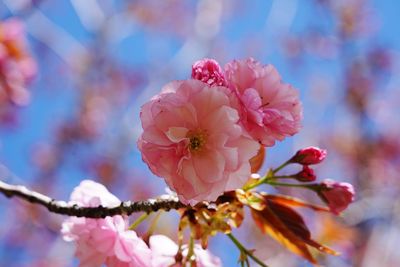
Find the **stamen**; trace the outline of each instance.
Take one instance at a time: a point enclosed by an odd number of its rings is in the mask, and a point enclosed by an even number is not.
[[[206,142],[207,136],[207,132],[203,130],[195,130],[193,131],[189,131],[187,135],[187,136],[189,139],[189,149],[193,152],[197,152],[201,151],[204,146],[204,145]]]

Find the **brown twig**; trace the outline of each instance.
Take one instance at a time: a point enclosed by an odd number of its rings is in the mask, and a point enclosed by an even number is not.
[[[107,216],[122,215],[130,215],[136,212],[144,212],[148,213],[160,210],[164,210],[168,211],[172,209],[178,209],[188,207],[183,204],[174,196],[167,196],[160,198],[134,202],[128,201],[121,202],[120,206],[112,207],[105,207],[101,206],[95,207],[82,207],[75,204],[73,205],[69,204],[64,201],[58,201],[40,193],[30,190],[24,186],[20,185],[11,185],[0,181],[0,192],[4,194],[6,197],[10,198],[15,196],[31,203],[38,204],[47,208],[51,212],[64,215],[80,217],[95,218],[103,218]]]

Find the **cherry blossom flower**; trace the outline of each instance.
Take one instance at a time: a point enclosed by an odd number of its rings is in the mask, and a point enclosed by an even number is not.
[[[241,115],[244,126],[255,139],[265,146],[273,146],[276,140],[283,140],[285,137],[294,135],[299,131],[302,117],[302,107],[299,100],[298,91],[288,84],[282,83],[280,75],[272,65],[263,66],[258,62],[251,58],[239,61],[235,60],[229,63],[225,67],[225,77],[230,88],[237,94],[241,101],[242,107]]]
[[[168,266],[181,267],[181,264],[175,263],[175,256],[178,251],[178,245],[174,243],[171,239],[163,235],[154,235],[150,237],[149,243],[152,254],[152,267],[166,267]],[[207,250],[202,249],[200,245],[196,244],[194,246],[194,253],[196,257],[196,261],[197,267],[221,267],[222,263],[220,259],[212,254]],[[183,257],[186,257],[188,252],[188,248],[185,244],[182,248],[182,253]]]
[[[337,182],[329,179],[325,179],[320,185],[320,188],[318,192],[322,200],[326,202],[330,209],[333,213],[338,214],[347,208],[350,203],[354,200],[355,192],[353,187],[351,184],[343,182]]]
[[[111,217],[109,216],[103,219],[97,219],[70,217],[63,223],[61,231],[65,241],[76,241],[76,255],[80,260],[80,266],[100,266],[105,263],[109,266],[141,266],[146,267],[150,266],[151,252],[143,240],[139,238],[135,232],[131,230],[127,230],[128,224],[127,219],[120,215]],[[113,195],[102,185],[92,181],[84,180],[79,186],[75,188],[71,195],[71,204],[76,204],[87,207],[95,207],[99,205],[112,207],[120,204],[120,200]]]
[[[95,207],[101,205],[111,207],[119,206],[121,202],[118,198],[109,192],[105,186],[99,183],[89,180],[83,180],[78,187],[74,188],[73,192],[71,194],[70,200],[72,203],[88,207]]]
[[[225,191],[242,187],[251,174],[249,160],[256,155],[259,148],[258,143],[251,138],[247,134],[239,124],[239,115],[236,109],[232,107],[236,98],[231,98],[232,94],[227,88],[215,86],[211,87],[197,80],[187,80],[168,84],[159,95],[155,97],[149,102],[142,106],[141,119],[144,131],[138,141],[138,146],[142,153],[143,160],[147,163],[154,174],[164,178],[168,185],[175,191],[182,202],[193,204],[203,200],[212,201]]]
[[[192,67],[192,73],[191,75],[192,79],[200,80],[201,81],[211,86],[213,85],[224,86],[226,85],[226,80],[225,82],[224,74],[218,62],[213,59],[211,59],[205,58],[194,63]]]
[[[289,162],[296,163],[298,163],[304,165],[309,165],[318,164],[322,162],[325,158],[327,154],[327,150],[321,149],[317,147],[307,147],[296,152],[296,153]]]

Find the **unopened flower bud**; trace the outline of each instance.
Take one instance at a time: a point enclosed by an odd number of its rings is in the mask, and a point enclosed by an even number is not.
[[[354,197],[355,193],[353,186],[351,184],[342,182],[336,182],[332,180],[327,179],[322,182],[319,189],[318,193],[322,200],[327,203],[330,209],[333,213],[338,214],[342,211],[346,209],[351,202],[354,201]]]
[[[327,155],[327,151],[323,149],[321,149],[317,147],[308,147],[297,151],[297,152],[292,158],[290,161],[292,163],[298,163],[304,165],[308,165],[317,164],[323,161]]]
[[[201,81],[209,85],[210,86],[214,85],[221,86],[225,86],[226,84],[225,78],[222,70],[217,61],[210,59],[205,58],[205,59],[200,60],[195,62],[192,67],[192,73],[191,75],[192,79],[200,80]]]
[[[311,169],[308,165],[304,165],[302,171],[301,171],[295,175],[296,180],[303,182],[311,182],[316,180],[316,176],[313,169]]]

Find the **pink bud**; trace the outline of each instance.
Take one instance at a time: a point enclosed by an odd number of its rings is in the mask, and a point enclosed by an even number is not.
[[[342,183],[327,179],[323,181],[320,185],[319,191],[318,193],[322,200],[326,202],[330,209],[333,213],[338,214],[342,211],[346,209],[351,202],[354,201],[354,197],[355,193],[354,189],[352,185],[348,183]]]
[[[217,61],[213,60],[215,59],[210,59],[206,58],[195,62],[192,67],[192,76],[191,74],[192,79],[200,80],[201,81],[209,85],[209,86],[216,85],[221,86],[225,86],[226,84],[223,72]]]
[[[298,181],[305,182],[311,182],[316,180],[316,175],[314,174],[314,170],[309,167],[308,165],[304,165],[302,171],[301,171],[295,175],[295,176]]]
[[[317,147],[308,147],[297,151],[297,153],[292,157],[293,158],[289,161],[293,163],[298,163],[304,165],[308,165],[317,164],[323,161],[327,155],[327,151],[323,149],[321,149]]]

